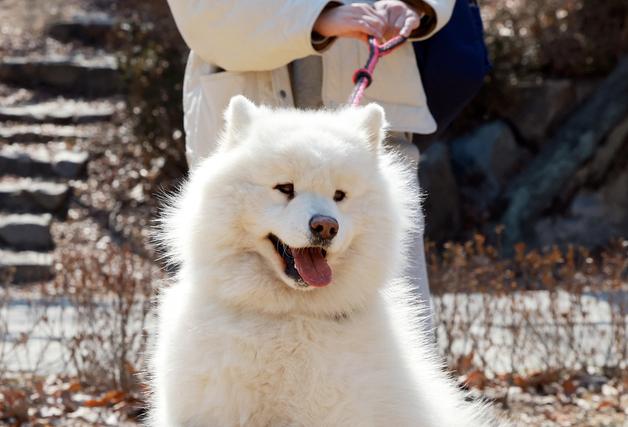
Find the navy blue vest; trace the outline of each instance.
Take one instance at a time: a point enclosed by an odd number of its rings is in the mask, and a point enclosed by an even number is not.
[[[427,40],[413,43],[416,57],[429,108],[439,128],[433,136],[441,134],[477,93],[481,87],[484,78],[491,68],[484,39],[482,21],[477,3],[472,0],[456,0],[450,21],[438,32]]]

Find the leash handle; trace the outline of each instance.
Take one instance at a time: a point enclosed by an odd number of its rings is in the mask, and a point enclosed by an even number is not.
[[[349,105],[354,106],[359,105],[363,97],[365,91],[370,85],[373,79],[372,75],[379,58],[389,54],[405,42],[408,38],[401,36],[397,36],[380,45],[373,36],[369,36],[367,40],[369,47],[369,56],[364,67],[356,70],[353,75],[353,82],[355,86],[353,91],[349,99]]]

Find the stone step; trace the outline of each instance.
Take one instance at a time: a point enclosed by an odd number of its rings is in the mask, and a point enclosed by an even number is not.
[[[93,138],[98,134],[97,129],[92,125],[83,125],[79,127],[74,125],[36,124],[16,124],[8,125],[0,126],[0,140],[3,140],[14,143],[44,143],[52,141],[59,141],[80,138]]]
[[[18,251],[0,250],[0,283],[15,283],[15,284],[39,281],[45,281],[53,278],[53,254],[30,251]]]
[[[35,58],[17,57],[3,58],[0,64],[0,81],[28,88],[41,88],[54,92],[62,92],[66,94],[79,94],[85,96],[103,96],[112,95],[119,92],[121,88],[121,81],[115,57],[110,55],[102,55],[97,58],[89,59],[78,56],[59,56]]]
[[[71,191],[69,185],[51,182],[34,181],[30,179],[20,179],[0,180],[0,210],[18,213],[44,213],[48,212],[63,215],[67,212],[67,204]]]
[[[79,178],[85,173],[89,155],[85,152],[81,152],[65,150],[54,150],[44,146],[36,146],[13,144],[0,147],[0,176],[5,175],[13,175],[23,177],[33,177],[31,176],[46,177]]]
[[[109,103],[91,103],[87,102],[62,99],[58,99],[40,103],[6,107],[0,107],[0,120],[5,121],[12,121],[26,123],[78,124],[105,121],[109,121],[112,117],[115,111],[114,106]]]
[[[100,13],[93,13],[91,14],[76,16],[68,20],[59,21],[53,23],[48,26],[47,31],[48,36],[65,43],[72,42],[78,42],[88,45],[105,45],[113,34],[115,27],[115,20],[110,16]]]
[[[52,216],[49,214],[36,215],[32,214],[0,214],[0,246],[8,247],[19,250],[49,250],[53,248],[53,242],[50,231]]]

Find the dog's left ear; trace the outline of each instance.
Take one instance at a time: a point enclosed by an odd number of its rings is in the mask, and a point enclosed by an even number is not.
[[[225,111],[224,116],[225,124],[223,138],[223,142],[229,146],[237,145],[240,140],[246,137],[253,121],[258,113],[258,107],[245,97],[241,95],[235,95],[230,101],[228,106]]]
[[[360,128],[366,130],[369,144],[376,152],[385,137],[388,124],[386,122],[384,109],[379,105],[374,103],[371,103],[360,109],[359,124]]]

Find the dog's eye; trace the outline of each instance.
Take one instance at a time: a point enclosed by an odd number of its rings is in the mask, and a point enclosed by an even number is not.
[[[346,198],[346,194],[345,192],[340,190],[336,190],[333,199],[335,200],[333,201],[339,202]]]
[[[288,196],[289,200],[290,199],[294,198],[295,193],[294,192],[294,187],[292,183],[287,183],[283,184],[278,184],[273,188]]]

